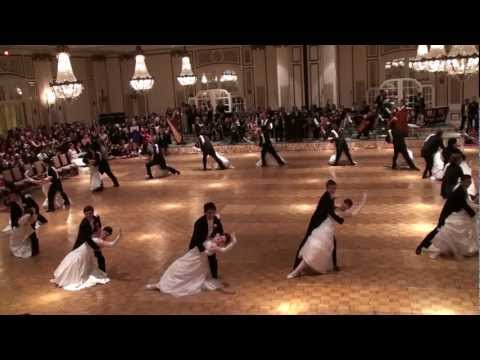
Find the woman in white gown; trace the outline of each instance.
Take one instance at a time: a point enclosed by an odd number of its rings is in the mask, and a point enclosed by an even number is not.
[[[302,275],[308,268],[320,274],[324,274],[333,270],[332,252],[334,247],[334,239],[336,222],[329,215],[311,234],[300,251],[298,256],[303,259],[298,266],[287,277],[288,280]],[[350,199],[346,199],[341,206],[336,209],[335,213],[339,216],[344,218],[349,216],[353,216],[357,214],[365,204],[368,195],[364,192],[362,202],[354,209],[351,210],[353,203]]]
[[[24,215],[22,215],[18,221],[18,227],[14,227],[11,231],[9,244],[11,252],[15,257],[24,258],[28,258],[32,256],[32,246],[30,238],[30,235],[35,231],[33,227],[37,220],[37,215],[29,209],[27,209]]]
[[[478,253],[478,242],[476,224],[476,217],[471,218],[466,211],[462,209],[461,211],[452,213],[446,220],[444,225],[440,229],[432,241],[432,245],[428,249],[432,258],[437,258],[441,255],[452,255],[457,259],[461,259],[465,256],[471,256]],[[473,208],[478,208],[477,204],[469,200],[469,205]]]
[[[157,289],[162,292],[178,297],[196,294],[204,290],[217,290],[222,288],[222,284],[216,279],[211,278],[208,260],[208,256],[214,254],[227,253],[237,242],[234,232],[230,235],[228,234],[222,235],[218,234],[212,239],[205,241],[204,246],[206,251],[200,252],[197,247],[190,250],[183,256],[172,263],[165,272],[157,284],[150,284],[145,287],[151,291]]]
[[[103,182],[101,177],[101,173],[99,171],[98,165],[94,160],[90,160],[89,162],[90,180],[90,190],[93,192],[99,191],[103,189]]]
[[[98,264],[93,249],[86,242],[69,253],[63,260],[54,272],[54,278],[49,281],[57,285],[57,286],[69,291],[76,291],[99,284],[107,284],[110,280],[106,273],[98,268]],[[103,228],[98,236],[93,236],[92,239],[99,247],[111,247],[117,244],[121,235],[121,230],[114,241],[109,241],[105,240],[112,235],[113,231],[111,227],[108,226]]]

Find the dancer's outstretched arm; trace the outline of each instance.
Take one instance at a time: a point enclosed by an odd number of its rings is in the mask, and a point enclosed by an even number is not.
[[[36,179],[30,177],[30,170],[27,170],[24,175],[27,180],[32,183],[37,185],[41,185],[45,182],[44,180],[40,180]]]
[[[94,240],[96,244],[101,247],[111,247],[115,246],[118,242],[120,238],[122,233],[120,229],[119,233],[115,239],[116,240],[110,241],[105,241],[100,238],[93,238],[93,242]]]
[[[366,202],[367,198],[367,193],[365,192],[364,191],[361,203],[357,206],[350,210],[345,213],[348,214],[351,216],[356,216],[364,206]]]
[[[216,253],[225,253],[232,249],[235,244],[237,243],[237,240],[234,232],[231,235],[232,240],[230,244],[225,247],[216,247],[212,250]]]

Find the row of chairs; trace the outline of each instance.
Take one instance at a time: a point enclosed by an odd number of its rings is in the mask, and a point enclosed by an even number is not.
[[[25,171],[34,176],[38,175],[40,176],[45,175],[46,169],[42,161],[37,161],[32,164],[25,164],[23,168],[19,166],[9,169],[4,170],[1,174],[5,183],[13,183],[16,187],[21,188],[28,187],[29,183],[25,176]],[[62,177],[66,177],[76,175],[78,174],[78,169],[76,165],[72,164],[67,154],[63,153],[53,157],[52,159],[55,167],[59,172]],[[1,187],[0,190],[4,190]]]

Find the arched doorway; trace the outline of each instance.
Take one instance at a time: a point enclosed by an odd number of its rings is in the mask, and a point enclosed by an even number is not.
[[[413,105],[413,97],[418,93],[422,93],[425,100],[426,107],[430,108],[435,105],[433,101],[434,100],[433,87],[432,85],[423,85],[417,80],[413,78],[395,78],[384,81],[380,86],[378,90],[385,90],[388,99],[397,107],[403,100],[408,105]]]

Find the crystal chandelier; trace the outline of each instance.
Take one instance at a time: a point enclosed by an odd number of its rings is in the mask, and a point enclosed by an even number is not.
[[[410,61],[410,66],[413,70],[422,72],[427,70],[427,68],[426,64],[423,60],[425,59],[428,54],[428,46],[426,45],[419,45],[417,49],[417,55],[415,59],[411,62]]]
[[[478,73],[479,67],[479,53],[474,45],[453,45],[449,52],[448,59],[446,63],[446,70],[449,75],[470,75]]]
[[[83,86],[82,82],[77,80],[73,72],[67,47],[63,46],[58,49],[59,52],[57,56],[58,60],[58,66],[56,80],[50,83],[51,88],[52,88],[56,98],[61,99],[67,100],[71,100],[76,98],[81,95],[83,90]]]
[[[145,57],[142,50],[140,46],[137,46],[136,50],[134,75],[130,81],[130,84],[133,89],[138,92],[144,92],[149,91],[153,87],[154,83],[154,79],[149,73],[145,61]]]
[[[431,45],[429,53],[426,56],[427,61],[426,64],[426,70],[430,72],[445,72],[446,68],[446,51],[444,45]]]
[[[233,70],[225,70],[222,75],[220,79],[221,82],[227,82],[229,81],[236,82],[238,78],[236,74]]]
[[[197,80],[197,78],[193,73],[190,61],[190,59],[186,50],[186,48],[184,48],[184,55],[182,58],[182,69],[180,74],[177,78],[178,82],[183,86],[190,86],[195,84]]]

